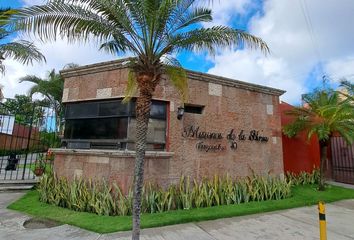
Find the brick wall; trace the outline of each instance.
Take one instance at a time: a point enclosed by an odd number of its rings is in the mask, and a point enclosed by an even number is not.
[[[167,80],[162,80],[156,90],[154,98],[170,102],[170,120],[168,132],[169,151],[174,154],[169,158],[157,158],[151,157],[147,162],[149,171],[156,173],[154,177],[160,178],[169,183],[177,181],[182,174],[193,178],[212,177],[216,174],[221,175],[229,174],[234,177],[251,175],[253,171],[259,174],[265,174],[269,173],[278,175],[283,173],[282,144],[279,105],[279,97],[282,91],[200,73],[188,72],[189,80],[189,103],[205,106],[202,114],[196,114],[186,113],[182,120],[177,120],[177,109],[181,104],[180,98],[177,92]],[[65,79],[64,102],[69,102],[123,97],[128,74],[128,70],[121,67],[117,62],[93,65],[62,73]],[[55,164],[59,175],[69,176],[75,171],[82,172],[85,177],[96,176],[104,176],[110,179],[116,179],[125,185],[131,182],[132,178],[120,179],[121,172],[112,168],[112,162],[126,166],[124,171],[133,173],[134,157],[125,158],[115,157],[107,162],[97,158],[96,165],[84,165],[80,163],[93,161],[94,156],[65,154],[61,152],[57,154]],[[199,132],[205,132],[219,134],[221,139],[199,139],[194,137],[183,135],[184,130],[189,130],[192,125],[195,129],[199,126]],[[249,140],[249,133],[253,130],[258,131],[259,135],[266,137],[267,142],[253,141]],[[237,149],[231,149],[231,142],[227,136],[232,130],[236,138]],[[202,145],[215,146],[216,150],[206,151],[198,150]],[[238,134],[243,130],[246,140],[239,140]],[[96,174],[99,169],[105,169],[101,175]]]
[[[58,176],[65,177],[72,180],[76,177],[82,177],[88,179],[100,180],[104,179],[109,182],[116,182],[121,187],[124,192],[127,192],[133,180],[134,158],[134,152],[128,151],[120,152],[112,150],[95,150],[94,152],[90,150],[72,150],[56,149],[54,151],[56,155],[54,163],[54,170]],[[169,165],[172,160],[173,153],[159,152],[161,153],[151,152],[147,152],[145,164],[145,180],[148,181],[153,182],[165,187],[169,184]]]

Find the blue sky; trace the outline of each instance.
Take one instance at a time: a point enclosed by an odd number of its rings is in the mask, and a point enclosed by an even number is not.
[[[214,21],[205,25],[206,27],[214,25],[226,25],[245,30],[265,40],[271,49],[271,54],[266,57],[258,51],[247,49],[227,49],[221,50],[214,56],[210,56],[206,53],[198,53],[182,52],[178,57],[185,68],[227,77],[243,81],[284,89],[288,92],[282,96],[282,100],[295,104],[300,102],[300,95],[322,85],[322,76],[326,75],[332,86],[337,87],[339,79],[344,77],[352,81],[354,76],[354,53],[352,45],[354,38],[354,30],[350,24],[354,19],[353,13],[354,5],[352,0],[331,1],[311,0],[224,0],[215,2],[212,6]],[[47,57],[47,64],[36,64],[32,66],[24,66],[11,60],[6,60],[7,74],[0,79],[0,83],[5,86],[4,91],[6,97],[10,97],[17,93],[26,93],[29,86],[23,83],[19,84],[18,79],[27,74],[35,74],[43,77],[52,68],[60,69],[66,64],[72,62],[82,65],[115,59],[117,57],[96,51],[97,46],[68,45],[63,39],[53,43],[42,44],[34,39],[35,43]],[[44,0],[0,0],[1,7],[19,7],[30,4],[41,4]]]
[[[23,4],[23,2],[16,0],[2,0],[1,3],[1,7],[6,7],[17,8],[22,6]]]

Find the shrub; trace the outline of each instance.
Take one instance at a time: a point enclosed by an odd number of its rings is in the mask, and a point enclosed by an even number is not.
[[[165,190],[158,186],[150,183],[146,184],[143,189],[142,208],[142,212],[149,213],[161,212],[179,209],[188,209],[223,205],[238,204],[251,201],[264,201],[272,199],[277,200],[286,198],[291,196],[291,182],[282,180],[276,177],[266,177],[253,175],[255,176],[234,180],[228,176],[224,177],[215,176],[212,180],[205,179],[199,182],[195,181],[191,181],[188,177],[181,177],[179,184],[170,186]],[[64,178],[57,178],[54,174],[49,174],[42,177],[38,186],[40,201],[62,207],[78,211],[95,213],[101,215],[118,215],[123,216],[132,214],[132,201],[133,195],[131,190],[125,195],[116,184],[109,184],[104,181],[99,182],[90,180],[77,179],[70,181]]]
[[[314,184],[318,184],[320,179],[320,172],[318,168],[314,168],[312,172],[311,173],[305,172],[301,172],[298,174],[293,173],[291,172],[287,172],[286,175],[286,181],[291,183],[296,186],[299,185],[305,185],[309,184],[313,185]]]

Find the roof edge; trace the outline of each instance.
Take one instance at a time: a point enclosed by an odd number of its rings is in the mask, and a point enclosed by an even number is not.
[[[244,89],[268,94],[273,95],[279,96],[285,93],[286,91],[274,88],[233,79],[206,73],[198,72],[186,69],[187,73],[189,79],[207,82]],[[75,77],[89,74],[96,73],[113,70],[127,68],[128,59],[120,59],[116,60],[98,63],[82,66],[76,68],[61,70],[60,74],[65,78]]]

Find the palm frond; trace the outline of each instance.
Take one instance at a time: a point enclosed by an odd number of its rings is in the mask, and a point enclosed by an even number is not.
[[[128,79],[127,84],[125,91],[125,96],[123,100],[124,103],[130,102],[131,98],[135,96],[137,92],[137,87],[138,87],[135,74],[134,71],[129,71],[128,75]]]
[[[136,47],[129,41],[125,35],[127,33],[126,28],[122,26],[122,21],[111,21],[112,16],[106,10],[103,4],[97,4],[107,1],[88,1],[83,4],[75,4],[74,1],[52,1],[45,5],[39,6],[34,6],[20,10],[17,16],[17,28],[22,31],[35,33],[42,41],[55,41],[58,37],[67,38],[69,42],[87,42],[92,40],[93,36],[99,44],[109,39],[117,39],[124,40],[124,45],[119,46],[122,49],[128,49],[132,51],[137,51]]]
[[[30,82],[36,84],[29,89],[29,95],[31,96],[37,93],[42,95],[46,97],[53,106],[58,104],[61,103],[64,82],[60,75],[56,73],[54,69],[47,74],[48,77],[45,79],[43,79],[33,75],[28,75],[20,79],[20,82]]]
[[[26,75],[28,76],[21,77],[19,80],[20,83],[25,82],[29,82],[37,84],[41,81],[43,81],[42,79],[34,75]]]
[[[354,104],[354,84],[349,81],[345,79],[342,79],[340,83],[340,85],[342,88],[342,90],[338,91],[339,94],[345,98],[344,101],[348,101]]]
[[[182,68],[177,59],[170,57],[166,56],[164,59],[164,64],[165,72],[171,82],[178,91],[180,94],[181,98],[184,103],[188,100],[188,79],[187,75],[186,70]]]
[[[283,127],[283,131],[285,135],[292,137],[303,131],[307,132],[308,138],[310,138],[314,135],[316,135],[320,141],[327,141],[334,132],[338,132],[342,136],[343,136],[348,143],[352,143],[354,140],[354,109],[353,105],[346,101],[342,101],[339,97],[339,93],[332,90],[321,90],[304,96],[304,100],[308,107],[295,108],[287,113],[294,118],[291,123]]]
[[[202,28],[179,34],[171,38],[171,46],[173,46],[173,49],[178,51],[183,50],[187,50],[196,51],[207,50],[210,54],[215,54],[217,48],[221,48],[237,46],[244,47],[246,46],[252,48],[260,48],[264,53],[268,53],[269,49],[265,42],[261,39],[245,32],[241,30],[231,28],[222,26],[216,26],[209,28]]]
[[[0,45],[0,57],[3,59],[11,58],[20,62],[24,64],[33,64],[34,61],[46,61],[45,57],[41,53],[33,44],[33,43],[27,41],[21,40],[22,41],[12,42]]]

